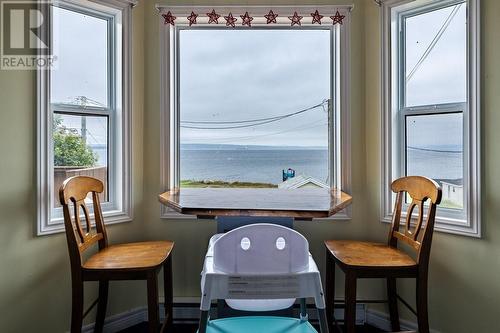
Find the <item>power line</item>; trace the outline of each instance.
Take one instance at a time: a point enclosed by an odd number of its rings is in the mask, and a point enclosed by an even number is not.
[[[409,146],[407,147],[408,149],[417,150],[431,152],[448,153],[455,153],[460,154],[464,152],[461,150],[443,150],[426,148],[422,148],[418,147]]]
[[[273,116],[275,117],[262,118],[250,120],[234,121],[181,121],[181,123],[194,124],[227,124],[246,123],[251,123],[261,121],[276,119],[281,117],[283,116]]]
[[[318,120],[313,122],[312,122],[299,126],[288,129],[281,131],[270,133],[258,135],[249,136],[237,137],[223,138],[223,139],[222,143],[227,142],[232,142],[235,140],[246,140],[264,137],[277,135],[293,131],[299,131],[312,128],[323,126],[327,125],[327,123],[323,123],[318,125],[314,125],[320,122],[325,121],[323,120]],[[218,144],[222,141],[218,140]],[[308,126],[308,125],[312,125],[313,126]]]
[[[206,127],[188,126],[182,125],[179,127],[183,128],[194,129],[206,130],[223,129],[234,129],[250,127],[257,126],[270,123],[280,120],[284,118],[280,118],[278,119],[270,120],[257,123],[249,124],[245,125],[241,125],[224,127]]]
[[[323,107],[329,100],[324,100],[320,103],[302,110],[282,115],[264,118],[260,118],[248,120],[232,121],[181,121],[181,123],[192,124],[212,124],[216,125],[233,124],[247,124],[243,125],[220,127],[204,127],[185,125],[181,125],[182,128],[197,129],[227,129],[242,128],[256,126],[265,124],[277,121],[291,117],[314,109],[319,107]]]
[[[71,98],[77,105],[84,106],[89,106],[88,103],[89,102],[95,104],[91,106],[106,107],[106,105],[102,104],[102,103],[88,97],[79,95],[80,96],[73,96],[68,98]]]
[[[406,82],[408,83],[429,55],[432,50],[433,50],[437,43],[441,38],[444,33],[449,26],[456,15],[462,4],[456,4],[450,13],[437,33],[422,55],[408,75],[406,77]]]

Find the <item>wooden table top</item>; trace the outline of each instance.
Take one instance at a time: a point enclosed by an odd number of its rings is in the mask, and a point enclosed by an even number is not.
[[[182,188],[159,194],[159,201],[174,210],[183,214],[196,215],[200,217],[231,216],[261,216],[290,217],[306,219],[328,217],[342,210],[351,204],[352,197],[342,191],[334,189],[306,188],[300,189],[275,189],[221,188]]]

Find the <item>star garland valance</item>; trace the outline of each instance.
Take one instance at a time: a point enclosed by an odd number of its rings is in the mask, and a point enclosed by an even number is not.
[[[218,25],[233,28],[238,26],[247,27],[252,27],[253,24],[266,25],[286,25],[299,27],[303,25],[342,25],[348,13],[353,8],[347,6],[340,8],[328,6],[314,8],[308,7],[299,8],[295,6],[284,7],[272,7],[268,8],[262,7],[255,8],[237,7],[158,7],[163,20],[164,25],[174,26],[177,24],[193,26],[196,25]]]

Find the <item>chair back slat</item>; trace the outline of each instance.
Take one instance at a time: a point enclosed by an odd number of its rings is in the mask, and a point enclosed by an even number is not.
[[[406,236],[414,241],[418,241],[418,237],[420,233],[422,225],[424,214],[423,215],[424,209],[424,200],[413,199],[411,203],[409,204],[406,216],[405,229],[405,236]],[[417,221],[414,228],[411,228],[411,221],[415,207],[418,207]]]
[[[398,192],[397,191],[396,196],[395,206],[392,218],[392,226],[390,234],[389,232],[388,242],[390,246],[396,247],[397,245],[397,241],[398,240],[393,237],[393,230],[398,230],[399,232],[400,227],[401,213],[403,196],[404,192]]]
[[[419,251],[421,246],[421,244],[420,242],[416,242],[410,237],[398,231],[394,231],[392,234],[392,236],[410,245],[415,251]]]
[[[107,247],[107,237],[106,230],[104,226],[104,220],[103,220],[99,194],[96,192],[92,192],[93,203],[94,211],[94,216],[97,233],[102,235],[102,237],[99,241],[99,248],[103,248]]]
[[[107,238],[98,194],[103,192],[104,187],[102,182],[94,178],[83,176],[76,176],[67,179],[61,186],[59,193],[60,202],[63,209],[66,233],[72,269],[80,269],[82,263],[81,254],[98,242],[99,250],[107,246]],[[94,216],[96,228],[93,231],[89,210],[84,200],[88,200],[90,192],[93,203]],[[83,221],[85,224],[85,230],[82,226]],[[73,216],[69,213],[72,209]]]
[[[82,201],[76,203],[82,210],[84,214],[86,225],[86,232],[87,234],[91,232],[91,225],[90,216],[86,205],[85,204],[84,200],[80,200]]]
[[[81,201],[80,201],[76,203],[75,203],[73,209],[74,207],[74,215],[73,215],[75,219],[75,227],[79,237],[79,242],[82,243],[83,243],[85,238],[85,234],[81,226],[80,211]]]
[[[88,234],[84,237],[84,241],[79,245],[79,251],[82,253],[93,245],[100,240],[103,239],[103,235],[99,233],[96,233],[92,234]]]
[[[436,182],[428,178],[420,176],[410,176],[397,179],[392,183],[391,188],[396,194],[396,199],[391,230],[389,234],[389,245],[396,248],[398,240],[405,243],[415,250],[417,255],[417,262],[419,263],[423,260],[428,260],[434,226],[436,207],[441,202],[441,189]],[[405,195],[408,195],[411,200],[408,206],[404,222],[404,231],[400,232],[401,214],[402,208]],[[425,223],[423,223],[425,214],[426,207],[427,217]],[[416,219],[414,216],[417,210]],[[427,200],[429,202],[427,206],[426,205]],[[415,222],[413,227],[413,220]]]

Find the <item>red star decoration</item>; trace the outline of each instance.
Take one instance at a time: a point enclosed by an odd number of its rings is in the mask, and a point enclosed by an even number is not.
[[[250,16],[249,16],[248,12],[245,12],[245,14],[240,16],[242,20],[242,24],[243,26],[246,25],[249,27],[251,27],[251,22],[254,18]]]
[[[301,22],[300,21],[303,17],[304,16],[299,16],[295,10],[293,16],[288,16],[288,17],[291,21],[291,26],[292,26],[296,25],[301,26]]]
[[[220,15],[216,13],[214,9],[213,9],[211,13],[210,13],[205,14],[209,17],[209,19],[208,23],[211,24],[213,23],[218,24],[218,20],[220,16]]]
[[[317,23],[321,25],[321,20],[324,16],[319,14],[318,10],[314,11],[316,12],[309,14],[311,15],[313,19],[312,20],[312,24],[313,24]]]
[[[267,24],[273,23],[277,23],[276,17],[277,19],[278,15],[279,14],[275,14],[271,9],[268,14],[263,16],[266,18],[267,22]]]
[[[237,18],[234,18],[231,12],[230,12],[228,16],[224,16],[224,18],[226,21],[226,26],[230,26],[234,28],[235,27],[235,23],[237,20]]]
[[[342,22],[345,17],[345,15],[341,15],[338,10],[337,10],[334,16],[330,16],[330,17],[333,21],[333,25],[338,24],[336,23],[343,24],[343,22]]]
[[[171,24],[173,26],[175,25],[174,20],[175,22],[176,17],[172,15],[170,11],[169,10],[167,14],[162,14],[162,17],[165,19],[164,24]]]
[[[196,20],[199,15],[194,13],[193,10],[190,15],[186,18],[189,20],[189,26],[193,26],[192,25],[197,23]]]

